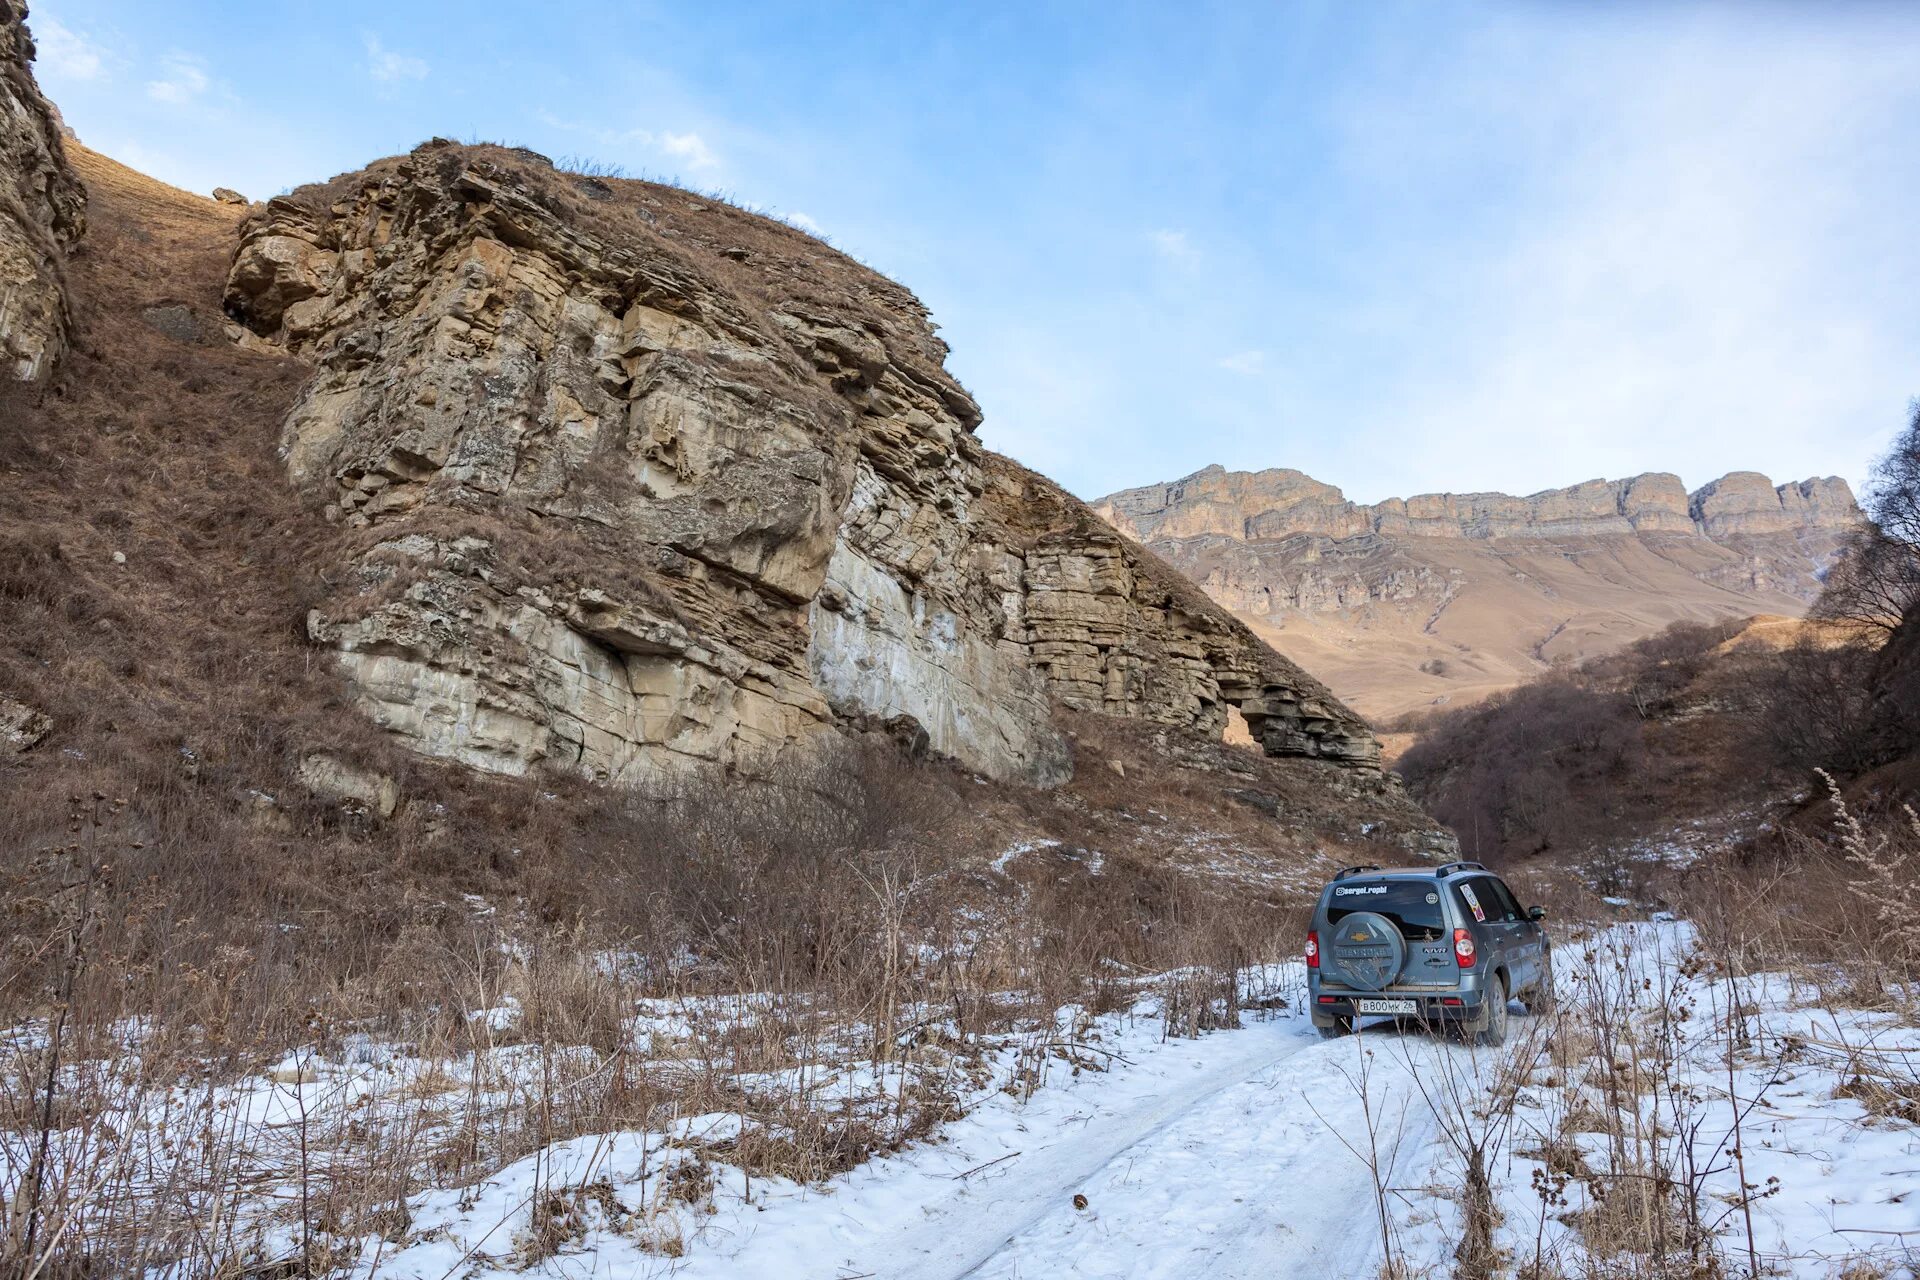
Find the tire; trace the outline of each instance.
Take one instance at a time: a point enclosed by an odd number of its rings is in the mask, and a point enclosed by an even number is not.
[[[1344,1015],[1335,1015],[1328,1024],[1315,1020],[1315,1027],[1321,1039],[1332,1040],[1341,1038],[1351,1033],[1353,1026],[1351,1017]]]
[[[1484,1004],[1481,1019],[1474,1025],[1474,1040],[1476,1044],[1488,1047],[1497,1047],[1503,1044],[1506,1038],[1509,1018],[1507,980],[1503,974],[1494,974],[1492,988]]]
[[[1543,1016],[1551,1014],[1555,1010],[1557,999],[1555,990],[1552,964],[1550,958],[1542,964],[1542,971],[1534,987],[1525,996],[1529,1016]]]

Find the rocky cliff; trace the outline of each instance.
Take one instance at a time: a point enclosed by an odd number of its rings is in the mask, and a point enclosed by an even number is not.
[[[56,114],[41,94],[30,72],[35,49],[25,22],[28,8],[17,0],[0,0],[0,354],[11,377],[29,381],[45,374],[65,349],[70,324],[64,278],[65,255],[85,228],[85,194],[67,159]]]
[[[694,760],[737,764],[838,723],[886,723],[991,776],[1051,782],[1068,768],[1055,704],[1220,734],[1234,705],[1268,752],[1376,769],[1378,747],[1365,725],[1308,675],[1059,488],[978,446],[979,408],[943,368],[945,349],[913,295],[799,231],[669,187],[565,175],[531,153],[438,143],[268,204],[245,225],[227,283],[226,308],[248,344],[310,361],[316,371],[286,420],[282,443],[290,478],[358,536],[356,562],[307,622],[312,639],[333,649],[366,712],[417,750],[504,774],[556,766],[615,781],[643,778]]]
[[[1860,514],[1846,482],[1832,477],[1776,486],[1757,472],[1735,472],[1689,493],[1677,476],[1658,472],[1615,481],[1598,480],[1523,497],[1494,493],[1422,495],[1367,505],[1348,502],[1339,490],[1296,471],[1229,472],[1215,465],[1175,482],[1122,491],[1095,504],[1117,527],[1157,550],[1262,633],[1322,673],[1342,697],[1380,717],[1477,697],[1528,678],[1555,661],[1593,656],[1679,620],[1801,612],[1819,591],[1819,576]]]
[[[1677,475],[1653,472],[1617,481],[1596,480],[1522,497],[1497,493],[1429,494],[1366,505],[1347,502],[1340,490],[1291,469],[1232,473],[1216,465],[1174,482],[1121,491],[1098,501],[1096,509],[1131,536],[1145,543],[1210,534],[1249,541],[1273,540],[1301,533],[1340,539],[1367,534],[1446,538],[1580,537],[1675,532],[1715,539],[1744,534],[1824,534],[1851,528],[1861,516],[1845,480],[1830,477],[1777,486],[1758,472],[1733,472],[1689,494]]]

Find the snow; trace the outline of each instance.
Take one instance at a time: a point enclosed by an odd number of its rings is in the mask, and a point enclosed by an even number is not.
[[[1020,840],[995,857],[990,866],[993,871],[1003,875],[1007,874],[1012,863],[1024,854],[1058,846],[1060,842],[1054,839]]]
[[[1764,1276],[1837,1276],[1869,1255],[1880,1268],[1858,1274],[1913,1276],[1910,1243],[1920,1239],[1920,1203],[1912,1203],[1920,1164],[1920,1131],[1910,1122],[1871,1117],[1862,1103],[1838,1094],[1852,1064],[1896,1081],[1920,1084],[1920,1030],[1885,1012],[1826,1007],[1817,988],[1780,974],[1731,979],[1701,971],[1690,925],[1669,921],[1615,926],[1588,943],[1562,948],[1557,965],[1562,998],[1583,979],[1613,985],[1608,997],[1631,999],[1627,1019],[1644,1027],[1658,1022],[1661,1004],[1673,1011],[1671,1081],[1627,1103],[1622,1127],[1634,1131],[1636,1100],[1649,1145],[1682,1179],[1676,1193],[1684,1204],[1687,1170],[1695,1170],[1694,1199],[1732,1273],[1751,1270],[1745,1215],[1752,1210],[1752,1254]],[[1584,1095],[1597,1103],[1604,1066],[1595,1058],[1555,1071],[1545,1042],[1531,1043],[1518,1031],[1508,1054],[1539,1062],[1515,1101],[1513,1131],[1492,1178],[1501,1221],[1495,1241],[1525,1271],[1539,1251],[1548,1273],[1580,1274],[1587,1247],[1572,1218],[1593,1202],[1590,1188],[1575,1179],[1565,1188],[1566,1203],[1543,1210],[1540,1183],[1551,1171],[1537,1159],[1542,1139],[1563,1130],[1568,1098]],[[1396,1229],[1410,1274],[1444,1273],[1451,1266],[1461,1213],[1449,1188],[1461,1185],[1460,1160],[1436,1143],[1415,1182],[1426,1189],[1401,1201]],[[1591,1165],[1602,1166],[1610,1141],[1601,1133],[1579,1132],[1579,1145]],[[1726,1030],[1729,1007],[1740,1009],[1731,1055]],[[1569,972],[1577,948],[1587,973]]]
[[[1222,1280],[1288,1272],[1359,1273],[1378,1255],[1379,1238],[1353,1229],[1355,1208],[1371,1196],[1369,1174],[1334,1140],[1330,1127],[1361,1130],[1361,1097],[1351,1086],[1369,1038],[1322,1043],[1305,1018],[1289,1011],[1250,1014],[1245,1029],[1168,1042],[1145,1003],[1130,1013],[1097,1021],[1080,1065],[1058,1061],[1048,1083],[1026,1103],[995,1088],[934,1141],[868,1163],[821,1189],[758,1179],[750,1191],[735,1171],[721,1170],[712,1214],[685,1214],[664,1233],[687,1249],[671,1262],[658,1256],[660,1217],[649,1235],[636,1208],[659,1180],[666,1138],[576,1139],[519,1162],[474,1189],[432,1193],[415,1206],[414,1229],[423,1242],[380,1259],[371,1274],[395,1278],[520,1274],[513,1246],[541,1183],[568,1188],[606,1179],[626,1214],[596,1211],[591,1229],[531,1274],[561,1276],[588,1274],[778,1280],[796,1275],[795,1259],[809,1259],[809,1274],[931,1280],[965,1276],[1191,1276],[1201,1267]],[[1386,1063],[1376,1093],[1409,1094],[1405,1068]],[[1274,1193],[1304,1183],[1316,1189],[1308,1200]],[[1298,966],[1281,970],[1297,988]]]
[[[1379,1274],[1389,1252],[1413,1275],[1449,1273],[1462,1224],[1459,1133],[1490,1122],[1482,1101],[1515,1080],[1510,1130],[1491,1147],[1489,1174],[1499,1218],[1494,1241],[1518,1270],[1540,1255],[1567,1275],[1592,1269],[1578,1214],[1593,1204],[1594,1185],[1575,1177],[1551,1206],[1538,1193],[1550,1141],[1572,1142],[1592,1168],[1605,1165],[1609,1142],[1574,1104],[1601,1100],[1609,1066],[1586,1048],[1587,1005],[1562,1022],[1514,1009],[1510,1046],[1493,1052],[1386,1020],[1340,1040],[1321,1040],[1302,1011],[1302,968],[1292,962],[1243,972],[1244,1028],[1168,1040],[1153,997],[1097,1019],[1075,1009],[1002,1045],[961,1088],[962,1113],[931,1136],[817,1185],[747,1175],[720,1155],[743,1121],[734,1111],[680,1116],[653,1131],[592,1134],[554,1143],[468,1185],[434,1187],[412,1195],[403,1239],[361,1241],[356,1279],[413,1280],[669,1276],[698,1280],[880,1277],[929,1280]],[[1870,1250],[1900,1276],[1903,1244],[1920,1238],[1920,1132],[1909,1120],[1920,1103],[1920,1031],[1888,1012],[1830,1007],[1804,978],[1717,975],[1696,951],[1686,923],[1617,924],[1585,941],[1562,939],[1555,956],[1562,999],[1614,1000],[1639,1052],[1671,1054],[1665,1085],[1626,1095],[1620,1120],[1674,1168],[1699,1170],[1694,1197],[1730,1270],[1745,1270],[1750,1212],[1753,1251],[1766,1275],[1825,1277]],[[232,1105],[262,1129],[287,1129],[309,1115],[353,1109],[364,1117],[416,1082],[416,1067],[390,1046],[361,1042],[336,1063],[297,1053],[232,1092]],[[814,1066],[801,1088],[786,1070],[735,1075],[737,1088],[880,1099],[905,1082],[872,1062]],[[750,1019],[759,998],[642,1002],[634,1043],[686,1033],[693,1019]],[[523,1046],[496,1049],[496,1071],[536,1070]],[[1903,1120],[1898,1094],[1876,1095],[1862,1080],[1915,1085]],[[505,1001],[475,1018],[505,1028],[517,1014]],[[271,1242],[284,1257],[295,1238],[284,1224]]]

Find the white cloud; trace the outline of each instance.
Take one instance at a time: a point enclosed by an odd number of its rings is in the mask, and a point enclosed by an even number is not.
[[[101,78],[103,71],[103,50],[84,34],[75,32],[48,17],[33,22],[33,30],[37,51],[37,66],[42,71],[58,78],[86,81]]]
[[[1348,290],[1323,311],[1326,332],[1363,337],[1378,378],[1337,387],[1313,371],[1316,419],[1368,446],[1343,478],[1358,498],[1414,489],[1495,488],[1516,492],[1647,470],[1678,471],[1691,486],[1733,469],[1763,470],[1782,480],[1837,471],[1857,480],[1863,461],[1898,424],[1913,388],[1912,339],[1919,316],[1901,282],[1915,271],[1909,220],[1917,176],[1901,126],[1920,100],[1910,76],[1912,38],[1876,48],[1864,30],[1807,33],[1785,12],[1755,29],[1728,21],[1499,32],[1511,43],[1432,61],[1432,77],[1405,86],[1412,100],[1375,98],[1356,107],[1341,170],[1373,195],[1367,239],[1335,247]],[[1467,190],[1460,176],[1497,173],[1497,195]]]
[[[589,136],[602,146],[610,148],[639,147],[667,160],[682,163],[692,170],[709,170],[722,166],[721,158],[701,135],[691,131],[679,133],[641,128],[615,129],[563,119],[543,110],[537,113],[538,119],[551,127]]]
[[[210,80],[199,60],[186,54],[174,53],[161,58],[162,78],[148,82],[146,88],[148,96],[156,101],[182,106],[197,98],[209,88]]]
[[[1199,250],[1191,244],[1187,231],[1163,228],[1152,231],[1149,238],[1158,255],[1172,262],[1187,265],[1197,262],[1200,256]]]
[[[1258,376],[1266,370],[1268,355],[1264,350],[1254,349],[1239,352],[1222,357],[1215,362],[1219,367],[1244,376]]]
[[[386,49],[378,38],[371,34],[364,34],[363,38],[368,58],[367,71],[372,78],[383,83],[392,84],[407,80],[424,80],[429,74],[429,65],[423,59]]]
[[[663,133],[652,139],[652,144],[669,155],[684,159],[694,169],[716,168],[719,159],[709,146],[698,134],[689,132],[681,134]],[[645,131],[639,131],[644,137]]]
[[[818,221],[806,213],[799,211],[793,211],[782,215],[787,222],[801,229],[809,232],[817,236],[824,234],[824,229]]]

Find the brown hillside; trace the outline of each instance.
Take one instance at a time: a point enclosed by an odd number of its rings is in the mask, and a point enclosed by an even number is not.
[[[69,265],[75,343],[51,386],[10,391],[0,434],[0,692],[46,717],[51,729],[0,762],[0,807],[9,891],[19,903],[50,902],[48,878],[71,873],[36,855],[68,838],[75,806],[106,811],[98,830],[112,843],[111,894],[102,909],[124,971],[150,971],[167,989],[103,988],[102,998],[190,1011],[214,989],[176,985],[215,970],[264,1037],[297,1032],[298,992],[392,993],[432,938],[457,952],[468,919],[461,895],[517,904],[528,921],[575,922],[612,936],[636,936],[641,902],[675,922],[649,937],[668,947],[710,906],[685,897],[714,872],[680,860],[675,841],[644,836],[627,798],[556,769],[521,778],[491,776],[418,754],[363,714],[354,689],[313,636],[308,617],[356,579],[353,564],[384,535],[328,515],[325,494],[288,483],[283,424],[313,385],[314,365],[235,334],[221,310],[234,248],[251,214],[162,185],[79,147],[72,159],[90,194],[89,233]],[[922,764],[898,782],[880,765],[866,791],[925,795],[900,813],[964,806],[938,830],[938,855],[979,871],[1010,846],[1034,847],[1041,872],[1139,922],[1175,907],[1186,879],[1232,889],[1239,911],[1284,912],[1325,864],[1443,849],[1444,837],[1392,786],[1334,763],[1233,751],[1190,727],[1062,711],[1055,725],[1076,768],[1060,789],[982,783],[948,764]],[[1055,486],[983,453],[1008,488],[989,510],[1028,545],[1116,538]],[[1150,556],[1133,554],[1138,595],[1203,638],[1175,661],[1204,664],[1208,647],[1252,642]],[[579,574],[596,544],[555,542],[551,531],[521,552],[528,574]],[[36,965],[59,918],[26,913],[6,939],[16,985]],[[732,244],[746,215],[709,205]]]

